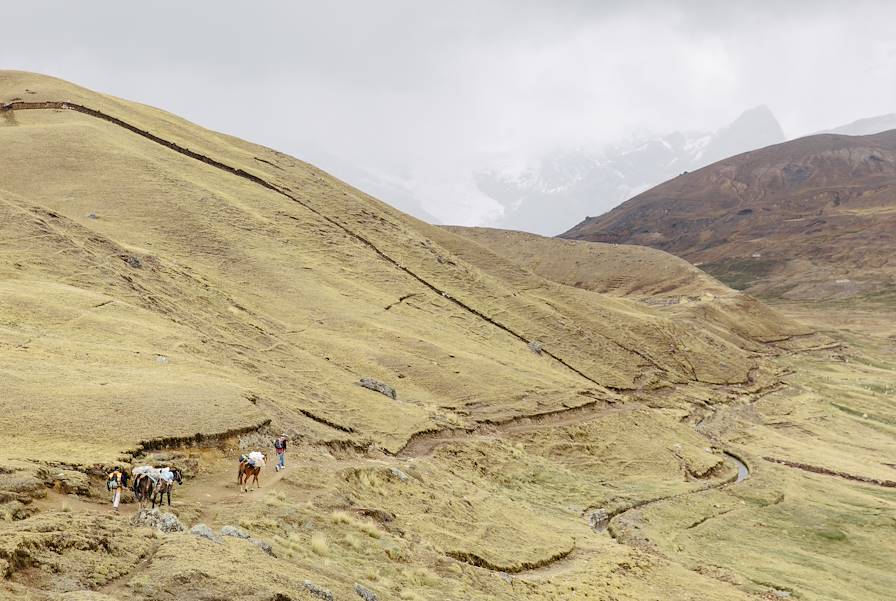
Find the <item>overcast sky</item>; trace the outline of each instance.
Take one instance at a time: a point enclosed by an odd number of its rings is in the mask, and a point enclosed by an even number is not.
[[[49,73],[101,91],[165,108],[201,124],[291,153],[364,186],[367,177],[394,185],[394,197],[382,199],[443,222],[488,224],[501,209],[474,189],[470,174],[497,161],[523,164],[552,149],[614,142],[633,133],[719,128],[750,106],[768,104],[790,138],[896,109],[896,3],[884,1],[695,2],[507,1],[390,1],[268,2],[258,1],[14,2],[4,7],[0,67]]]

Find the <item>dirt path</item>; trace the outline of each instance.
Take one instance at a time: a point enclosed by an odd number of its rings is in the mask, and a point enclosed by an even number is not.
[[[277,472],[271,464],[264,467],[259,477],[259,486],[246,493],[241,492],[236,480],[237,462],[233,458],[217,457],[209,457],[214,452],[205,452],[200,473],[192,478],[185,478],[183,484],[175,486],[171,498],[173,507],[195,504],[200,510],[200,522],[208,520],[213,521],[217,506],[237,503],[246,498],[277,487],[287,471]],[[114,514],[111,502],[111,495],[98,497],[84,497],[71,494],[67,495],[51,489],[47,491],[46,498],[34,500],[34,506],[40,510],[105,514]],[[125,498],[121,504],[118,514],[124,518],[130,519],[139,511],[140,505],[132,500],[129,493],[125,493]],[[159,507],[164,511],[168,508],[167,497]]]
[[[512,418],[501,422],[486,422],[472,427],[421,432],[412,436],[396,456],[400,458],[418,458],[430,455],[441,445],[453,442],[461,442],[496,439],[503,434],[531,432],[546,428],[562,427],[590,421],[602,417],[627,413],[644,407],[639,403],[612,403],[604,401],[591,401],[580,406],[543,413]]]
[[[277,472],[272,461],[260,473],[258,488],[242,493],[236,481],[237,464],[233,451],[209,448],[191,452],[201,467],[197,475],[184,479],[184,484],[176,487],[172,499],[174,507],[195,508],[191,522],[203,523],[216,530],[225,524],[218,517],[223,514],[233,516],[233,509],[250,498],[281,487],[285,476],[298,466],[307,465],[337,471],[351,467],[367,467],[375,465],[401,467],[402,459],[426,457],[444,444],[496,440],[505,435],[569,426],[613,415],[625,414],[643,408],[641,403],[618,403],[594,400],[577,407],[514,418],[497,423],[483,423],[468,429],[453,429],[421,433],[412,437],[403,449],[394,456],[371,457],[352,452],[345,458],[295,451],[287,455],[287,469]],[[513,578],[530,579],[544,579],[575,569],[583,559],[597,552],[592,546],[576,546],[519,569],[488,565],[478,558],[453,556],[458,560],[495,572],[513,572]],[[85,499],[51,491],[46,498],[37,502],[39,508],[96,513],[112,513],[110,501]],[[737,467],[738,475],[721,482],[710,483],[696,490],[637,502],[612,514],[607,525],[615,518],[635,509],[744,481],[749,475],[749,469],[738,457],[726,452],[725,457]],[[124,591],[131,579],[152,562],[151,552],[128,574],[103,587],[106,592]],[[121,519],[129,519],[140,509],[136,503],[123,503],[120,512]],[[307,492],[304,501],[312,501],[314,495]]]
[[[723,452],[727,460],[734,464],[738,471],[737,475],[734,479],[730,478],[720,482],[712,483],[698,489],[638,502],[614,512],[609,516],[603,528],[595,531],[599,533],[608,532],[613,540],[620,544],[626,544],[610,527],[613,520],[629,512],[662,502],[680,499],[691,495],[703,493],[707,491],[733,485],[738,484],[749,478],[750,472],[746,464],[736,456],[727,452]],[[576,569],[578,564],[600,552],[598,548],[577,546],[570,553],[551,562],[547,562],[542,566],[519,572],[513,576],[526,581],[535,581],[549,579]],[[596,509],[592,507],[585,510],[582,514],[583,518],[587,520],[590,513]],[[706,520],[718,516],[709,516]]]
[[[270,461],[262,468],[257,485],[253,484],[248,492],[243,492],[237,482],[238,462],[232,458],[216,457],[203,463],[203,470],[193,479],[186,481],[179,496],[184,502],[197,504],[200,509],[198,522],[217,526],[217,516],[223,507],[242,502],[248,496],[257,495],[266,491],[277,488],[287,471],[277,471],[274,466],[276,462]]]
[[[614,528],[614,521],[630,512],[668,501],[675,501],[693,495],[740,484],[750,477],[750,471],[748,467],[740,458],[729,452],[723,451],[724,457],[736,466],[738,475],[720,482],[709,483],[697,489],[637,502],[628,507],[615,511],[608,516],[606,530],[612,538],[623,544],[625,544],[618,529]],[[590,508],[583,515],[590,513]]]

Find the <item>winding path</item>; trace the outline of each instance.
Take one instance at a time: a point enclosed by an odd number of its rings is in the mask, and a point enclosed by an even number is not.
[[[720,482],[709,483],[697,489],[653,498],[640,501],[607,513],[605,520],[601,520],[594,529],[599,532],[608,531],[613,538],[617,538],[612,527],[612,521],[628,512],[665,501],[674,500],[715,489],[718,489],[743,482],[750,477],[750,471],[747,465],[735,455],[727,451],[722,451],[723,455],[734,464],[737,469],[737,475]],[[590,507],[583,512],[583,517],[588,517],[600,508]]]
[[[410,437],[405,445],[394,456],[401,458],[413,457],[417,458],[431,455],[438,447],[451,442],[494,439],[499,434],[530,432],[548,427],[559,427],[576,424],[607,416],[627,413],[645,407],[640,402],[622,403],[595,400],[576,406],[542,413],[511,417],[505,420],[480,422],[468,428],[453,428],[418,432]]]

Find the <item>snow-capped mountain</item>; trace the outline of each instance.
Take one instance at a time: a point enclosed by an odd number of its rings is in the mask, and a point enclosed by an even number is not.
[[[699,168],[729,156],[784,141],[784,133],[771,111],[766,106],[758,106],[745,112],[729,125],[715,132],[677,132],[662,136],[640,138],[595,150],[577,149],[554,152],[543,157],[536,163],[521,170],[493,169],[476,173],[476,182],[480,191],[504,206],[504,215],[494,225],[501,228],[516,229],[551,235],[564,231],[588,215],[600,214],[636,194],[683,172]]]

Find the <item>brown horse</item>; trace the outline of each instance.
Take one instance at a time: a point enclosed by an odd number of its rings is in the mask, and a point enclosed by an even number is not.
[[[133,489],[134,495],[136,499],[142,507],[144,502],[154,496],[155,483],[152,478],[151,478],[145,474],[140,474],[134,479]]]
[[[238,471],[238,484],[243,492],[248,492],[249,488],[249,479],[252,478],[256,487],[260,487],[258,477],[261,471],[262,466],[251,465],[248,461],[241,458]]]
[[[164,479],[159,479],[152,494],[152,508],[154,508],[156,504],[156,500],[158,497],[158,505],[162,507],[162,503],[167,493],[167,498],[168,506],[171,506],[171,491],[174,487],[174,483],[182,484],[182,474],[180,469],[171,467],[170,470],[174,477],[173,481],[169,481]]]

